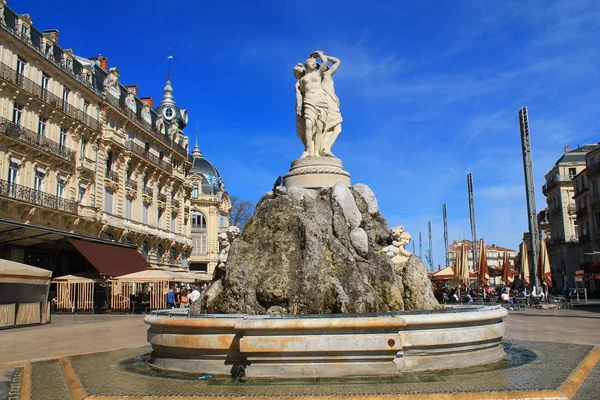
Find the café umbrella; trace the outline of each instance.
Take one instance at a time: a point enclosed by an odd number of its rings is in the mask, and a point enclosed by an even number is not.
[[[487,257],[485,249],[484,240],[481,238],[479,248],[478,275],[478,279],[482,284],[486,285],[489,278],[489,273]]]
[[[523,282],[524,286],[530,285],[530,270],[529,266],[528,249],[525,240],[521,245],[521,278]]]
[[[545,283],[548,287],[552,287],[552,282],[551,275],[552,275],[550,266],[549,257],[546,245],[545,240],[541,240],[539,253],[537,265],[537,275],[541,283]]]
[[[506,251],[503,258],[502,273],[502,279],[505,284],[512,284],[514,280],[512,271],[510,265],[508,254]]]

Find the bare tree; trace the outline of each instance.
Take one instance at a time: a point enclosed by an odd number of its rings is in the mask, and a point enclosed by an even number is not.
[[[243,201],[236,196],[231,196],[231,203],[232,207],[230,213],[230,226],[234,225],[238,227],[243,231],[244,227],[253,215],[254,207],[252,202],[247,200]]]

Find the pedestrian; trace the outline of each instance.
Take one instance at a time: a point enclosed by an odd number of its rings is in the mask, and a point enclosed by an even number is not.
[[[501,298],[502,302],[505,302],[509,304],[510,310],[514,310],[514,304],[513,300],[511,300],[509,295],[508,290],[504,290],[502,294],[501,293]]]
[[[181,291],[180,300],[180,308],[187,308],[189,305],[189,300],[188,293],[186,289],[184,289]]]
[[[173,289],[169,289],[169,291],[167,295],[167,308],[175,308],[175,294],[173,291]]]

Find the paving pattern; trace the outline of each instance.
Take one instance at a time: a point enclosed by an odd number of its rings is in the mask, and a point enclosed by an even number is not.
[[[106,399],[215,398],[259,398],[327,397],[334,398],[385,396],[410,396],[452,394],[487,393],[492,396],[511,391],[516,399],[524,393],[530,393],[530,397],[537,398],[540,391],[557,391],[592,350],[594,346],[556,343],[506,340],[505,347],[514,360],[491,368],[485,367],[437,373],[419,373],[405,374],[397,378],[366,379],[278,380],[247,380],[239,382],[229,378],[192,379],[190,375],[177,378],[151,375],[152,371],[147,368],[131,368],[131,365],[143,365],[143,358],[152,350],[148,347],[66,357],[76,378],[74,386],[68,382],[69,378],[64,365],[67,361],[44,361],[31,364],[31,400],[54,399],[70,399],[74,389],[83,391],[83,398]],[[598,380],[589,384],[589,377],[577,399],[598,399],[592,395],[598,387]],[[590,374],[600,377],[600,370],[597,366]]]

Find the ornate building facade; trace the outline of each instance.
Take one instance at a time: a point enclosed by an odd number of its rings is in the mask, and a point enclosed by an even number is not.
[[[119,68],[109,67],[106,57],[83,58],[60,46],[58,31],[40,31],[35,28],[29,15],[18,14],[6,6],[6,0],[0,0],[0,222],[13,229],[38,228],[66,234],[99,239],[136,247],[153,266],[164,267],[196,266],[197,270],[208,272],[217,260],[219,229],[227,226],[230,201],[218,172],[208,173],[199,150],[194,156],[188,156],[188,138],[183,132],[188,120],[187,111],[177,106],[169,77],[160,104],[154,109],[153,98],[139,98],[137,85],[124,86],[120,82]],[[2,256],[23,262],[23,250],[15,246],[2,244]],[[27,235],[31,240],[27,245],[35,245],[34,236]]]

